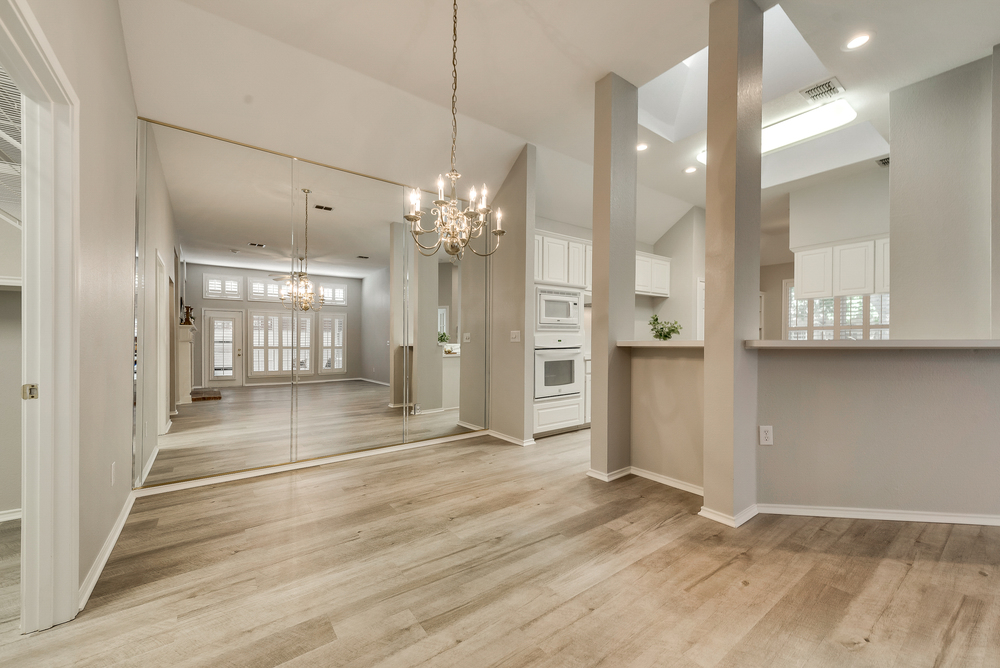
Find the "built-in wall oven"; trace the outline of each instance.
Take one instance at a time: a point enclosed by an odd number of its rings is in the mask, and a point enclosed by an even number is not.
[[[584,355],[581,347],[567,348],[535,349],[535,388],[534,399],[540,399],[555,397],[567,397],[582,394],[584,385]]]
[[[536,331],[582,331],[583,309],[584,301],[582,292],[578,290],[564,290],[547,287],[537,287],[536,292],[537,297],[536,314]]]

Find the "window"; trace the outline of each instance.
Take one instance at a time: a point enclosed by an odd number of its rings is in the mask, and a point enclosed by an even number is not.
[[[248,298],[252,301],[263,301],[280,302],[280,289],[281,285],[275,281],[266,279],[248,278]]]
[[[206,299],[215,299],[242,300],[242,278],[238,276],[229,276],[214,274],[205,274],[203,277],[203,297]]]
[[[325,305],[347,306],[346,295],[346,286],[337,284],[328,284],[324,283],[320,285],[319,293]]]
[[[212,318],[213,362],[213,378],[234,378],[233,364],[234,360],[234,323],[233,319]]]
[[[320,345],[321,359],[320,373],[346,373],[346,314],[331,314],[320,316],[322,332]]]
[[[291,376],[295,356],[293,324],[293,317],[289,314],[253,312],[250,314],[252,351],[250,376],[274,375]],[[306,367],[303,371],[308,371],[308,347],[305,356]],[[301,316],[301,318],[311,322],[311,316]],[[309,338],[307,324],[305,338]]]
[[[783,281],[785,296],[785,339],[790,340],[889,340],[889,294],[863,295],[799,300],[795,300],[793,280]]]
[[[446,306],[438,308],[438,333],[448,333],[449,317],[449,307]]]

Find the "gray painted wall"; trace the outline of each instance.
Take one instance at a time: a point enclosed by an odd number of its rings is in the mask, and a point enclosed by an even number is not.
[[[204,385],[202,344],[204,332],[203,310],[230,310],[243,312],[244,339],[249,342],[249,311],[289,313],[281,303],[252,301],[246,299],[246,277],[254,277],[272,281],[269,272],[187,263],[187,304],[193,306],[198,330],[195,334],[193,346],[194,366],[193,385],[197,387]],[[347,308],[326,306],[318,314],[330,311],[347,313],[347,374],[321,374],[303,375],[300,381],[333,380],[365,377],[362,350],[362,279],[311,275],[315,283],[327,280],[346,286]],[[203,299],[203,276],[207,273],[240,276],[243,281],[243,300]],[[268,384],[290,382],[292,377],[275,375],[251,377],[245,373],[244,380],[246,385]],[[318,359],[318,337],[314,336],[313,361]],[[318,329],[318,321],[314,321],[313,327]],[[243,350],[249,350],[246,342]]]
[[[916,339],[991,338],[991,244],[992,58],[983,59],[890,93],[892,152],[890,197],[892,337]]]
[[[21,231],[12,225],[0,220],[0,277],[21,277]]]
[[[495,261],[499,254],[509,252],[506,244],[503,249],[487,260],[468,254],[459,267],[461,291],[460,310],[461,333],[469,333],[470,341],[461,343],[459,386],[460,388],[459,419],[465,426],[487,428],[487,410],[486,399],[487,389],[489,334],[487,327],[488,296],[487,287],[488,267]],[[484,251],[485,247],[477,245],[477,250]],[[485,240],[477,240],[472,243],[481,243]]]
[[[369,379],[389,384],[390,348],[387,344],[390,337],[390,270],[386,268],[362,280],[362,288],[361,305],[362,309],[360,342],[361,346],[362,365],[360,375]]]
[[[1000,415],[995,408],[1000,404],[1000,351],[880,351],[852,352],[777,351],[759,353],[759,423],[774,426],[775,446],[758,447],[758,503],[1000,515],[1000,486],[996,483],[1000,464]]]
[[[438,255],[427,257],[418,252],[411,238],[407,245],[411,250],[412,271],[410,272],[409,301],[408,308],[414,313],[412,389],[413,395],[411,400],[420,411],[442,409],[442,350],[437,341],[437,316],[439,284]]]
[[[491,268],[492,306],[491,330],[490,399],[490,428],[512,438],[523,441],[532,438],[533,426],[533,282],[533,261],[535,222],[535,176],[536,148],[526,143],[491,203],[493,210],[503,210],[503,228],[508,231],[503,239],[503,247],[492,257]],[[521,331],[521,342],[515,343],[510,341],[510,331]],[[462,379],[466,376],[463,364]]]
[[[19,290],[0,290],[0,426],[0,512],[21,508],[21,362],[22,358],[21,339],[21,294]]]
[[[670,295],[669,299],[653,300],[653,304],[658,306],[656,313],[661,320],[677,321],[683,328],[676,338],[682,340],[695,340],[697,336],[697,297],[698,279],[705,277],[705,210],[699,207],[693,207],[654,244],[654,254],[671,257],[671,278]],[[650,332],[647,319],[646,332]]]
[[[872,169],[832,182],[793,191],[789,198],[789,248],[795,249],[854,240],[865,237],[888,236],[890,231],[889,170],[875,165]],[[897,159],[894,140],[893,151],[893,169]]]
[[[763,266],[760,271],[760,289],[764,294],[763,338],[778,340],[782,339],[784,313],[782,281],[794,279],[794,263],[782,264]]]
[[[586,240],[591,241],[593,237],[593,229],[584,227],[537,216],[536,219],[536,231],[546,231]]]
[[[80,577],[87,575],[131,492],[127,474],[132,454],[132,395],[134,242],[136,147],[136,112],[118,4],[115,0],[96,0],[84,3],[67,3],[60,0],[27,0],[30,7],[79,100],[79,210],[80,214],[79,295],[81,361],[80,376],[87,383],[80,395]],[[110,466],[116,461],[119,473],[115,486],[110,485]]]
[[[700,487],[703,481],[704,403],[704,355],[701,349],[651,349],[633,348],[632,356],[631,466],[649,471]]]

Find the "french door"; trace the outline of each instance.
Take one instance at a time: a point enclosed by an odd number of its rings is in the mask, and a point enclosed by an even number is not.
[[[239,311],[213,311],[205,310],[203,320],[205,324],[203,356],[205,361],[204,370],[206,387],[237,387],[243,385],[244,361],[243,313]]]

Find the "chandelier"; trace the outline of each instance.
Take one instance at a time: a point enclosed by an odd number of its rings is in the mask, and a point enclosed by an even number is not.
[[[322,295],[316,295],[311,281],[308,275],[308,233],[309,189],[303,188],[302,191],[305,195],[305,232],[304,257],[298,262],[298,270],[294,269],[290,275],[284,275],[275,280],[287,279],[285,283],[280,289],[279,296],[282,303],[287,309],[304,311],[321,310],[324,301]]]
[[[487,240],[485,253],[478,252],[470,243],[492,227],[492,210],[487,204],[487,191],[485,183],[478,198],[475,186],[471,190],[467,207],[463,210],[457,195],[457,180],[461,177],[456,168],[457,114],[457,0],[453,4],[453,70],[451,171],[445,175],[451,181],[450,198],[445,199],[445,178],[439,175],[437,183],[437,198],[431,211],[436,218],[433,228],[425,230],[420,223],[422,213],[420,209],[420,191],[415,188],[410,192],[410,211],[404,217],[411,225],[411,234],[421,254],[428,256],[434,255],[441,246],[449,255],[461,258],[467,248],[477,255],[485,257],[495,253],[505,232],[501,227],[502,212],[498,209],[496,217],[496,226],[491,233],[497,238],[496,247],[491,251]],[[426,234],[438,234],[438,240],[432,245],[421,244],[420,237]]]

